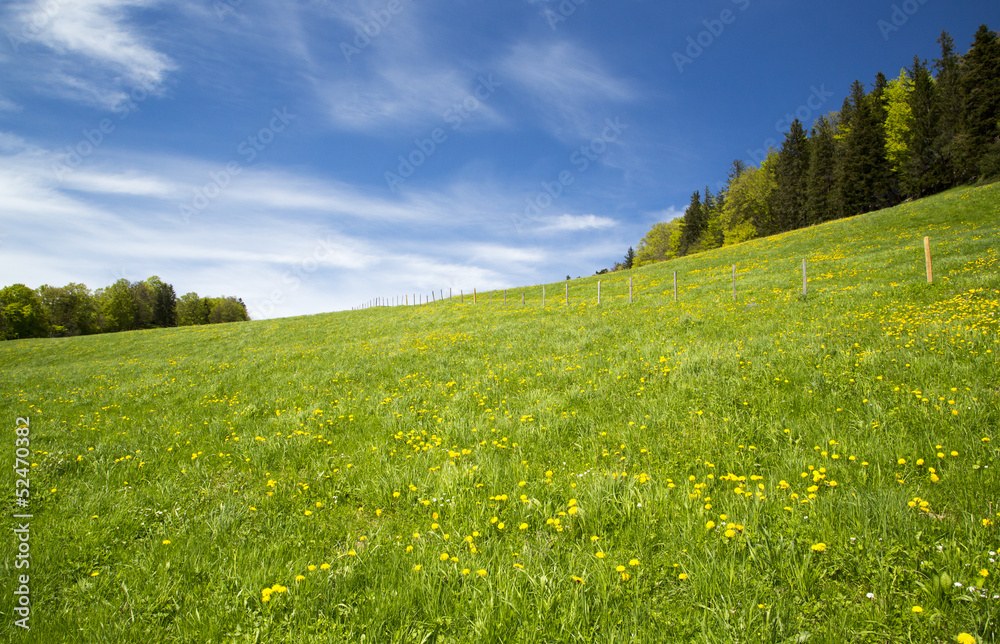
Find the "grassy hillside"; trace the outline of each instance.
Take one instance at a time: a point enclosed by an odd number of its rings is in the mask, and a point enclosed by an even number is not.
[[[30,632],[14,626],[17,536],[8,528],[0,544],[2,631],[18,642],[891,642],[953,642],[962,633],[993,643],[1000,628],[1000,479],[1000,362],[1000,185],[953,191],[920,202],[633,271],[634,303],[628,304],[628,273],[602,277],[602,304],[596,304],[596,277],[572,281],[568,306],[563,283],[547,285],[544,309],[539,287],[478,295],[424,306],[376,309],[252,323],[0,343],[5,462],[14,463],[16,417],[30,417],[30,501],[16,509],[14,470],[6,466],[2,483],[10,513],[30,511]],[[926,284],[923,236],[932,239],[936,281]],[[809,294],[802,297],[801,259],[808,259]],[[732,296],[732,264],[737,265],[737,299]]]

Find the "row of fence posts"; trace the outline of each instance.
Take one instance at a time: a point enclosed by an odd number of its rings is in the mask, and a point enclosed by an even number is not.
[[[410,306],[410,295],[405,295],[392,298],[376,298],[353,310],[384,306]],[[930,238],[925,236],[924,243],[927,283],[933,283],[933,276],[930,245]],[[414,306],[431,303],[437,301],[432,290],[430,297],[414,294],[412,302]],[[808,291],[807,261],[804,257],[802,263],[802,295],[807,297]],[[732,299],[737,300],[737,266],[732,264]],[[678,293],[677,270],[673,274],[673,301],[678,301]],[[629,304],[634,303],[633,279],[629,276]],[[565,285],[565,304],[570,304],[570,294],[568,281]],[[600,304],[602,293],[600,279],[597,283],[597,303]],[[541,303],[544,308],[546,302],[546,286],[542,285],[542,292]],[[478,303],[478,290],[474,288],[472,295],[473,304]],[[503,289],[503,304],[507,305],[507,289]],[[521,305],[525,306],[525,294],[522,289],[521,298]],[[464,290],[460,290],[460,302],[464,303]],[[443,289],[440,289],[440,300],[444,300]],[[450,287],[448,300],[454,296]],[[492,304],[492,290],[489,294],[489,303]]]

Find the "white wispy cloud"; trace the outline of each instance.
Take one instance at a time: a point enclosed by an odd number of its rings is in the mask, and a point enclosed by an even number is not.
[[[13,112],[21,110],[21,106],[1,95],[0,96],[0,112]]]
[[[538,232],[547,232],[580,231],[601,229],[614,227],[618,224],[615,220],[607,217],[600,217],[592,214],[580,215],[563,214],[559,216],[548,218],[542,226],[538,228]]]
[[[607,113],[609,106],[618,105],[636,100],[638,96],[630,84],[615,77],[594,54],[584,48],[567,41],[550,42],[523,42],[516,44],[500,64],[501,73],[529,93],[533,119],[539,119],[559,138],[591,138],[606,118],[615,115]]]
[[[32,59],[32,81],[37,88],[71,99],[105,108],[112,109],[126,99],[131,88],[141,88],[148,93],[161,90],[166,75],[176,67],[171,59],[151,46],[132,19],[134,13],[157,5],[159,0],[35,0],[14,5],[7,9],[19,50],[25,50],[22,61],[28,56],[28,50],[44,48],[48,55],[42,60]]]

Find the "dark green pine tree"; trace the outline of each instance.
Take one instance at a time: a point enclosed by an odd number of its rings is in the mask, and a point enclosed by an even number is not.
[[[731,164],[728,174],[728,181],[727,188],[747,170],[747,165],[742,159],[735,159]]]
[[[837,143],[835,138],[836,127],[829,116],[821,116],[814,125],[810,144],[810,158],[807,182],[807,203],[806,208],[809,225],[840,218],[840,213],[836,206],[838,202],[835,196],[836,183]]]
[[[918,198],[940,191],[944,186],[944,177],[940,169],[943,161],[936,143],[940,136],[940,103],[937,98],[935,84],[926,64],[918,57],[914,57],[913,66],[908,72],[913,84],[913,90],[907,99],[913,116],[913,124],[911,128],[909,146],[910,157],[904,168],[904,176],[905,192],[909,197]]]
[[[855,81],[851,89],[850,98],[852,115],[845,141],[843,172],[841,187],[843,198],[844,215],[849,216],[878,209],[891,204],[891,169],[885,153],[885,136],[881,117],[880,96],[866,94],[860,81]]]
[[[634,266],[635,254],[634,248],[630,246],[624,258],[624,261],[622,265],[623,269],[630,269]]]
[[[681,233],[679,243],[679,256],[687,255],[688,253],[697,251],[696,244],[704,228],[705,220],[702,210],[701,197],[699,192],[695,191],[681,221]]]
[[[964,167],[979,177],[983,177],[985,166],[997,164],[997,159],[991,158],[1000,154],[1000,43],[996,34],[985,25],[981,25],[977,32],[972,47],[964,58],[964,72],[961,82],[963,93],[963,120],[967,141],[964,147]]]
[[[792,123],[778,154],[775,172],[776,189],[773,194],[772,212],[775,230],[761,233],[766,234],[791,230],[803,227],[808,224],[807,207],[807,191],[809,172],[810,142],[800,121],[796,118]]]
[[[722,247],[724,238],[724,231],[721,225],[720,217],[724,203],[724,192],[713,196],[708,186],[705,186],[705,198],[702,206],[705,223],[699,246],[700,250],[707,250]]]
[[[943,31],[937,42],[941,48],[940,58],[935,61],[934,67],[936,74],[935,98],[939,115],[938,135],[934,144],[934,150],[939,162],[935,173],[942,188],[949,188],[968,180],[968,173],[962,168],[960,151],[964,138],[962,120],[963,107],[962,88],[962,71],[961,56],[956,53],[953,40],[947,31]]]
[[[885,142],[886,124],[888,116],[888,97],[886,93],[888,81],[884,73],[879,71],[869,98],[878,123],[879,133],[883,142],[883,148],[885,152]],[[894,205],[901,200],[902,186],[900,179],[891,169],[891,164],[888,160],[888,156],[883,151],[883,156],[886,161],[886,167],[885,182],[881,194],[877,196],[877,208]]]

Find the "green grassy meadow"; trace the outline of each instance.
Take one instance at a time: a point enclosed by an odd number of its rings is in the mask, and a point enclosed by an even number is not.
[[[30,417],[30,632],[13,625],[16,541],[9,526],[0,540],[0,631],[13,642],[369,642],[914,642],[997,641],[1000,630],[1000,335],[1000,184],[949,191],[930,199],[640,269],[571,281],[568,306],[563,282],[530,288],[483,294],[416,307],[383,308],[247,323],[0,343],[3,462],[15,463],[15,418]],[[5,525],[17,511],[13,467],[4,466]],[[925,281],[923,236],[933,241],[935,283]],[[808,296],[802,296],[801,259],[808,259]],[[737,267],[737,298],[732,295],[732,264]]]

